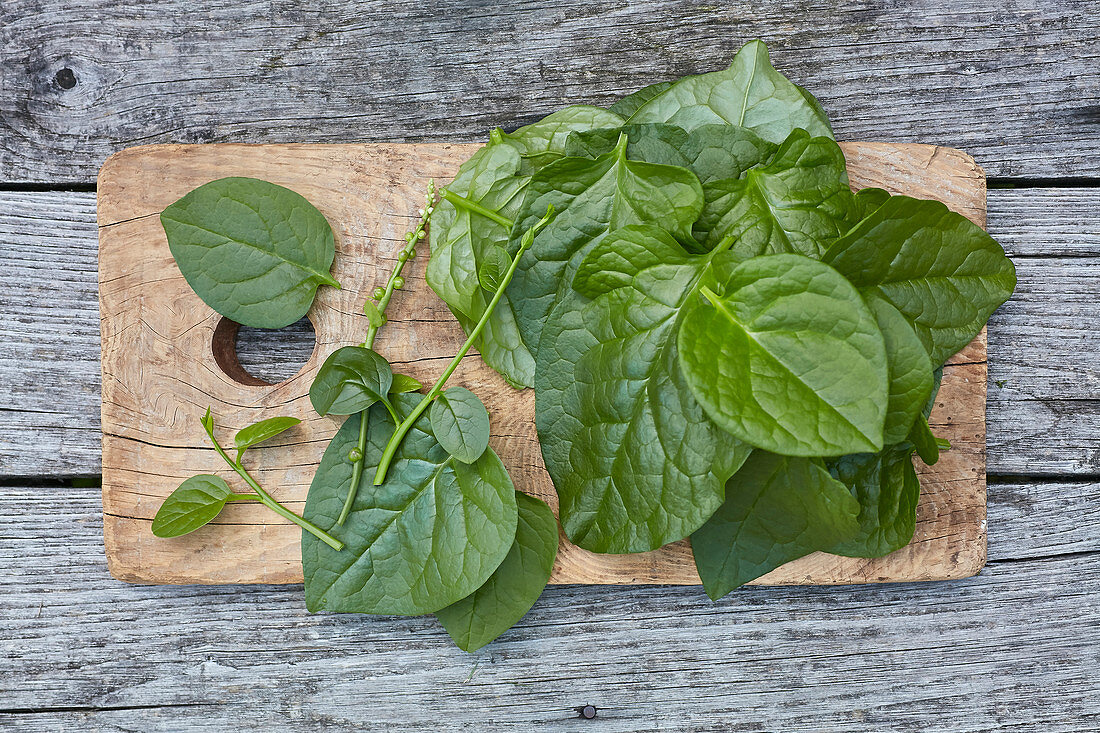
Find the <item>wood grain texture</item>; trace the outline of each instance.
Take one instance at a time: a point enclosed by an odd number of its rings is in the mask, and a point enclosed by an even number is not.
[[[726,67],[739,46],[757,36],[770,44],[777,67],[819,97],[842,139],[926,142],[969,150],[993,176],[1100,176],[1100,33],[1094,0],[1021,0],[992,4],[979,0],[898,2],[815,0],[713,4],[689,0],[641,0],[594,3],[577,0],[532,0],[489,6],[478,0],[410,4],[396,0],[305,4],[284,0],[210,0],[199,5],[181,0],[5,0],[0,13],[0,181],[92,182],[101,162],[117,149],[152,142],[329,142],[482,140],[492,126],[514,127],[571,103],[605,104],[652,82]]]
[[[203,530],[170,541],[154,537],[148,526],[164,498],[191,474],[225,472],[221,460],[207,443],[198,419],[210,405],[225,435],[257,420],[284,414],[303,419],[303,424],[251,454],[250,471],[289,506],[300,511],[322,451],[342,420],[317,417],[308,401],[308,387],[324,359],[336,348],[359,342],[367,329],[360,305],[390,269],[403,232],[411,226],[427,179],[447,180],[477,146],[436,144],[390,145],[351,146],[149,146],[120,152],[107,161],[99,177],[100,284],[103,378],[103,488],[107,558],[115,577],[139,583],[289,583],[301,581],[299,529],[259,506],[233,505]],[[157,214],[187,191],[214,178],[246,174],[291,187],[315,204],[333,224],[338,253],[333,272],[344,288],[323,288],[308,316],[315,327],[317,347],[300,373],[276,385],[260,385],[216,364],[218,316],[192,293],[172,259]],[[975,574],[985,562],[985,438],[986,346],[984,333],[949,362],[931,423],[954,446],[934,468],[921,468],[923,490],[914,542],[901,550],[876,560],[844,558],[819,553],[784,566],[756,581],[763,584],[810,584],[952,579]],[[927,198],[939,198],[984,226],[985,179],[974,160],[958,151],[917,145],[844,144],[853,186],[874,185]],[[423,383],[432,383],[465,339],[460,327],[422,278],[423,256],[415,262],[374,348]],[[453,380],[481,395],[494,418],[493,444],[518,488],[545,500],[556,510],[556,495],[543,465],[535,428],[533,391],[515,392],[475,355],[464,359]],[[636,555],[599,555],[576,548],[563,537],[551,583],[699,583],[687,542]]]
[[[988,470],[992,475],[1047,476],[1100,475],[1100,362],[1094,357],[1100,349],[1095,323],[1100,322],[1100,189],[990,189],[989,190],[989,229],[1016,262],[1019,282],[1015,296],[993,316],[989,324],[990,364],[987,421]],[[77,192],[0,192],[0,419],[0,478],[94,476],[100,473],[100,436],[99,321],[96,300],[97,237],[94,194]],[[249,366],[290,362],[302,365],[312,353],[312,346],[295,331],[289,339],[280,332],[254,343]]]
[[[1020,731],[1082,733],[1100,729],[1100,643],[1100,534],[1095,531],[1100,505],[1100,484],[1004,486],[990,494],[990,563],[978,577],[946,583],[743,589],[714,604],[698,588],[577,586],[549,588],[526,618],[490,646],[470,656],[457,650],[434,619],[306,613],[299,586],[129,586],[110,578],[103,555],[99,496],[96,489],[6,487],[0,490],[0,684],[0,727],[6,731],[193,731],[266,729],[284,731],[563,731],[617,733],[752,731]],[[599,708],[596,720],[580,720],[576,709],[589,703]]]

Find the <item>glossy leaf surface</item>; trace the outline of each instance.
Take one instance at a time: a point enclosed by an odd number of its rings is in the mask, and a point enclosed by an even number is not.
[[[720,294],[690,298],[678,336],[679,359],[686,383],[713,421],[732,434],[753,446],[784,455],[822,456],[881,450],[887,391],[887,375],[883,337],[859,293],[833,269],[809,258],[790,254],[755,257],[734,267]]]
[[[253,178],[222,178],[196,188],[165,209],[160,218],[172,254],[189,285],[204,302],[220,314],[240,324],[260,328],[281,328],[302,319],[312,304],[319,284],[340,287],[329,272],[335,253],[334,235],[324,216],[302,196],[286,188]]]
[[[462,387],[452,387],[439,394],[431,406],[429,414],[433,432],[444,449],[462,463],[473,463],[483,454],[488,446],[490,431],[489,415],[483,403],[474,393]]]
[[[280,416],[257,422],[242,429],[235,434],[234,443],[236,450],[241,451],[267,440],[299,424],[302,420],[292,417]]]
[[[558,548],[558,524],[550,508],[539,499],[517,492],[518,520],[515,539],[505,559],[485,583],[471,595],[439,611],[435,615],[458,646],[465,651],[472,652],[492,641],[513,626],[530,610],[541,594],[551,574]]]
[[[344,527],[335,527],[351,480],[352,466],[346,456],[357,443],[359,419],[348,419],[327,448],[309,492],[303,516],[346,542],[348,547],[338,553],[308,533],[303,533],[302,552],[307,607],[311,610],[410,615],[432,613],[467,596],[482,586],[507,555],[515,537],[517,514],[514,487],[497,455],[489,449],[473,464],[462,464],[446,452],[433,435],[426,415],[417,422],[400,447],[385,484],[359,491]],[[396,425],[380,404],[370,409],[364,471],[371,476]],[[421,395],[397,395],[394,399],[400,416],[407,414],[421,400]]]
[[[184,481],[163,503],[153,519],[151,530],[155,536],[163,538],[177,537],[191,532],[209,523],[221,512],[232,492],[224,480],[215,475],[202,474],[194,476]]]
[[[888,447],[879,453],[855,454],[827,462],[829,472],[850,490],[860,505],[858,520],[859,530],[855,536],[829,548],[829,552],[845,556],[870,558],[883,556],[903,547],[911,541],[915,530],[917,504],[919,500],[920,484],[912,461],[913,447],[908,442]]]
[[[310,388],[309,395],[314,409],[321,415],[333,414],[348,415],[362,411],[377,402],[386,400],[392,385],[393,375],[391,366],[382,356],[370,349],[359,346],[347,346],[336,350],[324,362]]]
[[[816,459],[780,456],[755,450],[741,469],[728,483],[725,502],[705,525],[692,535],[691,542],[697,568],[708,597],[716,599],[784,564],[815,551],[824,550],[854,536],[858,530],[859,504],[846,487],[831,476]]]

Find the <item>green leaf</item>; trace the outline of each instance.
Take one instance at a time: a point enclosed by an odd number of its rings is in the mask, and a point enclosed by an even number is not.
[[[439,611],[435,615],[458,646],[466,652],[472,652],[492,641],[514,625],[529,611],[543,591],[551,574],[558,548],[558,524],[550,508],[539,499],[517,492],[518,520],[515,539],[505,559],[485,583],[471,595]]]
[[[630,117],[646,102],[662,93],[679,80],[669,80],[649,85],[617,101],[610,106],[609,110],[619,115],[625,119]]]
[[[508,554],[516,532],[517,513],[514,487],[497,455],[489,449],[473,464],[463,464],[448,454],[434,437],[427,415],[418,421],[402,443],[384,484],[358,493],[348,519],[338,533],[348,546],[338,553],[308,533],[302,533],[302,554],[308,610],[408,615],[429,614],[468,596],[483,585]],[[326,449],[308,495],[303,516],[326,530],[334,530],[353,472],[346,455],[357,445],[359,419],[348,419]],[[379,403],[370,409],[364,471],[371,476],[396,424]],[[395,395],[395,407],[399,415],[407,415],[420,400],[421,395]]]
[[[626,153],[627,141],[625,135],[614,150],[593,160],[585,158],[564,158],[542,169],[533,176],[513,232],[514,243],[518,245],[518,237],[544,216],[548,205],[553,206],[557,216],[537,236],[531,249],[521,260],[507,291],[515,311],[520,333],[532,354],[539,342],[543,325],[559,297],[569,291],[574,271],[589,249],[611,230],[634,224],[654,224],[682,241],[690,238],[690,227],[702,208],[702,189],[695,175],[683,168],[629,160]]]
[[[163,538],[177,537],[191,532],[207,524],[217,516],[233,493],[224,480],[217,476],[204,474],[194,476],[184,481],[163,503],[154,518],[151,529],[155,536]]]
[[[743,177],[712,181],[704,186],[705,206],[699,220],[694,227],[694,235],[710,248],[726,246],[732,241],[732,250],[742,259],[763,254],[796,253],[820,259],[828,247],[849,229],[853,196],[850,190],[843,153],[837,144],[829,137],[811,138],[804,130],[794,130],[767,163],[746,170]]]
[[[384,322],[384,317],[375,303],[371,299],[364,302],[363,310],[368,319],[369,325],[375,328],[378,328],[382,326]]]
[[[939,202],[893,195],[830,247],[823,260],[834,267],[864,293],[876,293],[890,302],[910,321],[936,366],[941,364],[968,343],[978,334],[992,313],[1011,296],[1016,283],[1015,268],[1002,249],[984,230]]]
[[[503,141],[516,147],[525,161],[524,172],[529,175],[539,168],[563,156],[567,139],[575,131],[619,126],[624,121],[622,117],[611,111],[588,105],[574,105],[552,113],[535,123],[519,128],[515,132],[503,134]]]
[[[329,272],[335,253],[333,233],[324,216],[302,196],[284,187],[256,179],[235,177],[216,180],[195,189],[165,209],[160,218],[172,253],[182,273],[196,294],[215,311],[237,323],[259,328],[280,328],[298,321],[309,310],[319,284],[340,287]]]
[[[389,392],[390,395],[411,392],[417,392],[422,389],[423,385],[417,380],[410,376],[402,374],[394,374]]]
[[[482,288],[489,292],[495,292],[499,287],[503,277],[511,265],[511,259],[505,247],[494,245],[486,249],[483,259],[479,266],[478,279]]]
[[[635,110],[627,123],[660,122],[673,124],[690,130],[705,124],[724,124],[748,127],[765,139],[778,143],[785,139],[794,129],[801,128],[816,136],[833,137],[829,123],[820,106],[805,90],[790,82],[772,67],[766,46],[761,41],[751,41],[740,50],[727,70],[683,78],[653,95]]]
[[[246,427],[237,432],[234,441],[236,449],[241,452],[255,445],[265,441],[299,424],[301,420],[297,418],[282,416],[260,421]]]
[[[348,346],[336,350],[325,360],[309,390],[310,400],[315,410],[321,415],[333,414],[348,415],[362,411],[377,402],[386,400],[392,384],[392,369],[386,359],[369,348],[358,346]]]
[[[695,563],[709,598],[716,599],[788,562],[813,552],[830,548],[854,536],[858,530],[859,504],[846,487],[831,476],[816,459],[785,457],[756,450],[728,483],[725,501],[710,520],[690,537]]]
[[[858,534],[829,548],[827,552],[852,557],[881,557],[905,546],[911,541],[915,530],[916,510],[920,492],[920,485],[912,460],[913,447],[908,442],[887,447],[879,453],[869,453],[850,455],[827,462],[828,471],[849,489],[860,505]]]
[[[678,333],[679,361],[686,383],[712,420],[742,441],[775,453],[800,456],[840,455],[881,449],[887,394],[887,374],[883,336],[858,292],[833,269],[809,258],[789,254],[757,257],[737,265],[730,273],[721,296],[702,289],[707,298],[692,297]]]
[[[884,445],[892,445],[905,440],[914,422],[931,395],[934,384],[933,368],[927,353],[912,327],[902,314],[887,301],[872,294],[865,299],[883,335],[886,351],[889,386],[887,407],[884,428]]]
[[[940,449],[938,441],[932,433],[925,415],[920,415],[915,421],[907,438],[915,447],[917,454],[926,465],[931,466],[938,462]]]
[[[684,537],[702,525],[722,502],[725,481],[743,462],[750,449],[710,422],[692,395],[679,369],[675,339],[683,305],[719,255],[690,257],[667,232],[648,225],[618,229],[595,246],[578,268],[577,284],[592,300],[574,291],[567,295],[549,318],[540,348],[536,384],[536,423],[545,463],[558,492],[563,529],[573,542],[591,551],[621,553],[651,550]]]
[[[452,387],[439,394],[430,408],[430,419],[433,431],[438,441],[450,454],[463,463],[473,463],[483,454],[488,446],[490,431],[489,415],[483,403],[474,393],[462,387]]]

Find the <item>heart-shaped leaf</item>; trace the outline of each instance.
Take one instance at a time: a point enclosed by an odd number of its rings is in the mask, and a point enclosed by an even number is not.
[[[154,518],[151,529],[155,536],[163,538],[177,537],[191,532],[207,524],[217,517],[233,493],[224,480],[215,475],[201,474],[187,479],[164,501]]]
[[[995,309],[1010,297],[1016,284],[1015,268],[998,243],[979,227],[939,202],[892,195],[829,248],[823,259],[865,293],[876,293],[894,305],[910,322],[937,367],[975,338]]]
[[[691,542],[697,568],[708,597],[716,599],[782,565],[812,552],[829,548],[857,535],[859,504],[846,487],[831,476],[817,459],[786,457],[755,450],[741,469],[728,482],[725,502],[705,525],[692,535]]]
[[[552,571],[558,547],[558,524],[550,508],[539,499],[517,492],[518,521],[515,540],[503,562],[483,585],[471,595],[434,613],[458,647],[471,653],[490,642],[513,626],[529,611],[543,591]]]
[[[750,41],[737,53],[727,70],[685,77],[666,87],[642,92],[651,96],[637,107],[628,119],[628,123],[659,122],[672,124],[690,130],[705,124],[737,125],[751,129],[765,139],[778,143],[799,127],[816,136],[832,136],[832,131],[827,118],[817,101],[804,90],[788,80],[772,67],[766,46],[760,41]]]
[[[321,415],[333,414],[347,415],[359,412],[380,401],[386,401],[392,385],[393,375],[389,362],[371,349],[358,346],[348,346],[336,350],[325,360],[309,390],[310,400],[315,410]]]
[[[489,448],[472,464],[462,463],[446,452],[433,435],[426,415],[418,420],[401,444],[384,484],[359,492],[343,528],[335,527],[351,482],[352,466],[347,454],[357,445],[360,419],[348,419],[326,449],[307,498],[304,517],[327,531],[335,531],[348,545],[339,553],[308,533],[302,533],[302,556],[308,610],[410,615],[432,613],[467,596],[481,587],[509,552],[515,536],[517,517],[515,489],[499,457]],[[373,475],[396,423],[380,403],[370,407],[364,469],[367,475]],[[423,397],[419,395],[394,395],[394,406],[399,416],[407,415]]]
[[[436,398],[430,409],[430,419],[433,431],[441,446],[462,463],[471,463],[477,460],[485,451],[488,446],[490,431],[489,415],[484,405],[476,395],[467,389],[460,387],[453,387],[446,390]]]
[[[880,450],[888,391],[884,339],[870,311],[855,288],[831,267],[797,254],[759,256],[734,267],[720,295],[703,288],[706,299],[696,296],[687,308],[678,335],[679,360],[686,382],[711,419],[738,438],[758,448],[785,455],[820,456]]]
[[[489,292],[495,292],[499,287],[503,277],[511,265],[511,258],[504,247],[496,245],[486,248],[478,270],[478,277],[481,287]]]
[[[160,217],[172,254],[189,285],[204,302],[220,314],[240,324],[260,328],[281,328],[297,321],[308,312],[320,284],[340,287],[329,271],[335,255],[334,235],[324,216],[302,196],[286,188],[258,179],[233,177],[216,180],[196,188],[166,208]]]

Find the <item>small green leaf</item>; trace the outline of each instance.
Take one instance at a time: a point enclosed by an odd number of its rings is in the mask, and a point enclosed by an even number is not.
[[[410,376],[402,374],[394,374],[389,394],[396,394],[414,392],[421,390],[423,386],[418,380]]]
[[[677,340],[680,364],[689,387],[712,420],[733,435],[753,446],[784,455],[813,456],[841,455],[881,449],[887,394],[887,372],[883,335],[857,290],[834,270],[810,258],[792,254],[755,257],[733,268],[721,296],[702,289],[708,300],[696,296],[686,310]]]
[[[755,450],[744,465],[727,483],[726,500],[710,520],[692,535],[691,541],[697,569],[709,598],[716,599],[784,564],[815,551],[824,550],[857,535],[859,504],[846,487],[828,474],[818,459],[784,457]]]
[[[485,583],[471,595],[436,612],[436,616],[457,645],[465,651],[472,652],[493,640],[517,623],[532,607],[544,589],[552,571],[558,548],[558,524],[550,508],[541,500],[516,491],[518,520],[515,540],[505,559]]]
[[[490,449],[472,464],[461,463],[447,453],[433,435],[426,415],[418,420],[400,445],[385,483],[358,493],[340,536],[348,542],[344,550],[338,553],[309,533],[302,534],[302,555],[307,609],[316,611],[412,615],[432,613],[467,596],[481,587],[508,554],[516,534],[517,512],[514,486],[498,456]],[[353,467],[346,457],[358,442],[359,420],[348,419],[326,449],[308,494],[303,517],[326,530],[334,529],[351,482]],[[396,425],[388,412],[378,403],[370,409],[363,463],[365,475],[372,475]],[[394,405],[399,417],[409,414],[422,397],[418,395],[394,395]]]
[[[879,453],[868,453],[849,455],[826,463],[829,472],[849,489],[861,506],[858,520],[860,529],[857,535],[829,548],[828,552],[845,556],[870,558],[884,556],[907,545],[912,539],[915,529],[917,504],[919,500],[920,484],[912,462],[913,446],[908,442],[887,447]]]
[[[334,259],[335,247],[332,230],[324,216],[302,196],[284,187],[253,178],[232,177],[216,180],[196,188],[166,208],[160,217],[171,252],[188,284],[205,303],[222,315],[238,323],[259,328],[281,328],[295,322],[306,314],[313,302],[318,285],[339,286],[329,271]]]
[[[490,423],[488,413],[484,405],[476,395],[467,389],[460,387],[452,387],[440,394],[430,408],[430,418],[433,431],[441,446],[462,463],[471,463],[477,460],[485,451],[488,445],[490,430]]]
[[[236,435],[234,441],[236,449],[240,452],[269,439],[299,424],[301,420],[297,418],[282,416],[259,421],[240,430]]]
[[[210,406],[204,414],[200,421],[206,432],[212,439],[213,436],[214,422]]]
[[[629,119],[642,105],[663,92],[679,80],[670,80],[649,85],[618,100],[609,107],[609,111]]]
[[[182,483],[163,503],[154,518],[152,525],[152,531],[155,536],[165,538],[177,537],[191,532],[209,523],[218,515],[232,494],[231,490],[224,480],[217,476],[204,474],[191,477]]]
[[[368,300],[364,302],[363,310],[368,319],[368,322],[371,327],[378,328],[382,326],[384,322],[384,316],[372,300]]]
[[[392,385],[393,373],[389,363],[380,355],[368,348],[357,346],[339,348],[326,359],[310,388],[309,394],[312,405],[319,414],[349,415],[362,411],[378,401],[385,401]]]
[[[492,245],[486,248],[479,266],[478,275],[480,287],[494,294],[499,287],[501,281],[511,264],[511,258],[504,247],[497,245]]]
[[[938,461],[940,448],[937,440],[932,433],[926,418],[922,415],[917,418],[912,427],[907,439],[914,445],[918,455],[925,464],[929,466],[935,465]]]

